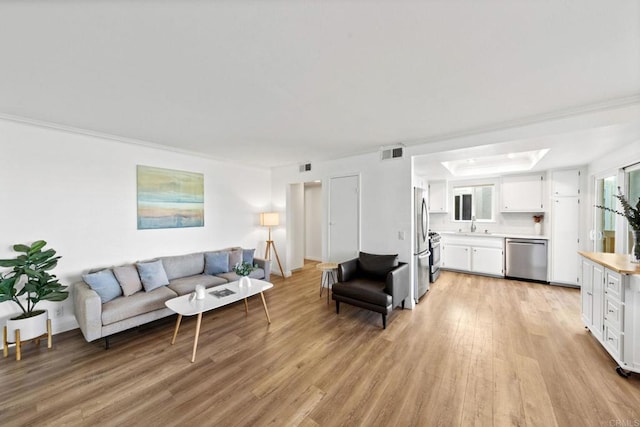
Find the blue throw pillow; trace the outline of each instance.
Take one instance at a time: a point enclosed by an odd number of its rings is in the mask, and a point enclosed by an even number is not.
[[[205,268],[204,272],[208,275],[214,275],[229,272],[229,252],[210,252],[205,254]]]
[[[141,281],[145,291],[149,292],[155,289],[169,284],[169,281],[165,271],[161,260],[151,262],[139,263],[135,264],[137,266]]]
[[[253,266],[254,257],[255,249],[243,249],[242,257],[242,261],[248,263]]]
[[[83,279],[100,297],[101,301],[103,304],[116,298],[122,294],[122,290],[119,283],[110,269],[107,269],[96,272],[82,275]]]

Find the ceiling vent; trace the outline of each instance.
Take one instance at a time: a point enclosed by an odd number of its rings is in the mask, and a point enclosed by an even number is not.
[[[299,171],[302,172],[306,172],[311,171],[311,163],[307,163],[305,164],[301,164],[299,167]]]
[[[388,160],[397,158],[401,158],[403,155],[403,147],[397,147],[393,148],[383,149],[381,152],[381,160]]]

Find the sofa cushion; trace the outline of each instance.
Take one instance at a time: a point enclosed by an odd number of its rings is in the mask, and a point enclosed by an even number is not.
[[[203,273],[205,264],[204,259],[204,254],[202,252],[198,253],[184,255],[163,257],[161,258],[168,279],[171,280],[178,278],[191,276]]]
[[[82,275],[83,279],[99,296],[103,304],[108,302],[123,294],[119,283],[113,273],[110,269],[101,270],[101,271]]]
[[[392,296],[385,292],[385,283],[376,280],[368,279],[355,279],[348,282],[341,282],[337,283],[332,286],[332,292],[336,295],[340,295],[357,300],[373,304],[379,306],[386,307],[392,304]]]
[[[240,279],[239,275],[232,271],[231,272],[219,274],[217,276],[225,279],[230,282],[232,281],[236,281]],[[256,269],[250,272],[249,277],[252,278],[258,279],[262,279],[265,277],[265,273],[263,269],[261,268],[256,268]]]
[[[233,267],[241,263],[242,261],[242,249],[236,249],[229,251],[229,265],[230,269],[229,271],[233,269]]]
[[[227,283],[227,281],[223,278],[216,276],[202,274],[198,275],[190,276],[172,280],[169,285],[170,290],[171,289],[179,295],[183,295],[188,294],[194,291],[196,285],[201,285],[207,288]]]
[[[381,280],[384,280],[387,274],[396,267],[398,266],[398,254],[390,255],[383,255],[371,254],[360,251],[358,259],[358,266],[363,276]]]
[[[122,290],[124,296],[129,296],[143,289],[141,281],[139,276],[138,271],[134,265],[126,265],[124,266],[114,267],[113,270],[114,275],[118,281]]]
[[[242,252],[242,262],[245,262],[254,265],[254,257],[255,249],[243,249]]]
[[[142,283],[146,292],[149,292],[159,287],[164,286],[169,284],[169,282],[161,260],[156,260],[156,261],[140,263],[136,263]]]
[[[102,324],[107,325],[139,315],[161,309],[166,307],[164,303],[169,299],[176,297],[178,295],[165,285],[150,292],[139,292],[126,298],[117,298],[107,303],[102,305]]]
[[[214,275],[222,273],[230,272],[229,263],[229,252],[208,252],[204,254],[205,262],[205,268],[204,273],[208,275]]]

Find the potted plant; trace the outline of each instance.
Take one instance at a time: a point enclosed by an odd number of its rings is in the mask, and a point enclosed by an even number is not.
[[[618,186],[618,194],[614,195],[620,202],[623,208],[623,212],[618,211],[607,207],[606,206],[596,205],[598,208],[618,214],[626,218],[631,229],[634,243],[630,257],[630,261],[636,263],[640,263],[640,196],[634,208],[629,202],[628,202],[622,193],[621,188]]]
[[[239,286],[250,285],[250,280],[248,276],[251,272],[256,269],[256,267],[247,262],[244,261],[237,264],[233,267],[233,271],[240,276]]]
[[[22,310],[21,314],[7,321],[7,335],[13,338],[15,330],[20,330],[20,341],[24,341],[41,336],[48,331],[47,324],[48,316],[46,310],[36,310],[37,303],[43,300],[52,301],[64,301],[68,296],[67,287],[60,284],[56,276],[49,272],[56,266],[60,258],[53,249],[44,249],[47,243],[42,239],[29,245],[17,244],[13,246],[13,250],[19,253],[15,258],[0,260],[0,267],[7,267],[12,269],[8,272],[0,273],[0,302],[9,301],[15,302]]]

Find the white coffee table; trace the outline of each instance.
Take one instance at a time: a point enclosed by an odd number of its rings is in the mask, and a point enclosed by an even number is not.
[[[260,293],[268,323],[271,323],[263,291],[272,288],[273,284],[262,280],[254,279],[250,279],[250,286],[241,286],[239,281],[230,282],[224,285],[220,285],[212,288],[206,289],[204,300],[193,299],[190,294],[185,295],[171,299],[165,302],[166,306],[178,314],[178,316],[171,344],[175,343],[180,324],[183,316],[188,316],[197,315],[196,329],[191,362],[193,363],[195,359],[202,317],[202,313],[208,311],[213,310],[244,299],[245,308],[245,312],[248,313],[248,309],[247,298]],[[225,290],[226,289],[234,293],[225,296],[218,297],[211,293]]]

